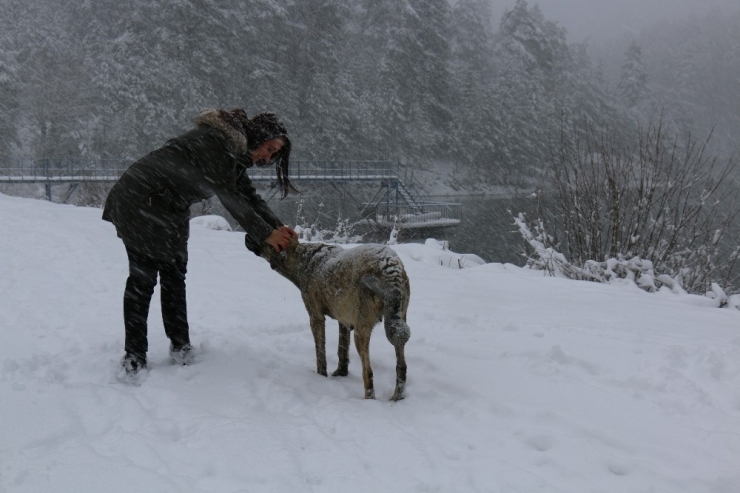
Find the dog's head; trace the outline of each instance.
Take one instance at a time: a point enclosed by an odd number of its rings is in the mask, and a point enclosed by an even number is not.
[[[300,260],[296,250],[298,249],[299,243],[297,239],[293,237],[290,241],[288,247],[280,252],[275,251],[273,247],[267,244],[262,246],[261,256],[268,261],[272,269],[293,282],[296,283]]]

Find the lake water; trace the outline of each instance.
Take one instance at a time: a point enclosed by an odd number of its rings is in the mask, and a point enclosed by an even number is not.
[[[512,198],[485,196],[468,196],[464,197],[438,197],[433,200],[454,201],[462,204],[462,220],[459,226],[438,230],[439,239],[449,240],[451,250],[460,253],[474,253],[488,262],[497,262],[524,265],[524,243],[511,215],[523,212],[531,214],[535,207],[535,202],[531,199],[518,197]]]
[[[451,250],[460,253],[474,253],[488,262],[506,262],[520,265],[524,265],[523,248],[523,241],[515,225],[509,210],[513,213],[524,212],[531,213],[536,205],[532,199],[520,197],[477,196],[431,197],[432,201],[462,203],[462,217],[461,224],[454,227],[419,230],[402,230],[397,239],[401,242],[417,242],[422,243],[428,238],[432,238],[449,241]],[[332,229],[339,215],[352,221],[359,218],[358,209],[362,203],[371,199],[367,192],[359,189],[349,190],[343,201],[340,191],[327,188],[320,191],[315,190],[300,197],[290,196],[282,201],[274,197],[269,200],[269,206],[282,220],[291,225],[300,224],[301,220],[297,216],[299,200],[303,200],[303,214],[308,224],[312,223],[318,218],[323,228]],[[357,231],[366,233],[365,239],[369,241],[388,241],[388,231],[372,233],[359,227]],[[268,193],[262,192],[265,198],[269,197]]]
[[[431,197],[433,201],[462,203],[462,223],[455,227],[424,230],[401,230],[397,241],[404,243],[414,242],[422,243],[428,238],[449,241],[451,251],[459,253],[471,253],[479,256],[487,262],[511,263],[517,265],[524,265],[526,258],[524,254],[524,242],[514,223],[512,215],[523,211],[533,218],[537,202],[532,198],[520,196],[511,197],[471,195],[473,196]],[[313,184],[305,186],[305,194],[291,196],[281,201],[274,197],[268,201],[269,206],[288,225],[312,224],[318,220],[321,229],[333,230],[338,216],[354,221],[360,218],[359,211],[363,204],[372,200],[375,189],[368,186],[343,189],[334,189],[327,185]],[[364,233],[363,240],[369,242],[386,242],[389,237],[389,230],[373,232],[358,226],[354,234]],[[740,225],[736,225],[722,240],[721,249],[726,253],[737,247],[738,230]],[[214,199],[213,213],[227,217],[234,226],[233,221]],[[734,290],[740,289],[740,277],[730,283]],[[301,201],[304,220],[297,215]],[[270,197],[270,192],[260,191],[266,199]]]

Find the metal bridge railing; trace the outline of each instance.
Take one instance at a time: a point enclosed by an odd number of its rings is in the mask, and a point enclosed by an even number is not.
[[[116,181],[132,162],[128,160],[116,159],[101,159],[95,160],[79,158],[16,158],[18,159],[0,161],[0,182],[59,182],[82,181]]]
[[[290,172],[289,176],[292,181],[370,181],[396,179],[399,173],[398,163],[382,161],[292,161],[290,167]],[[253,181],[275,181],[277,177],[274,168],[250,168],[248,174]]]
[[[398,163],[387,161],[319,161],[297,160],[290,163],[290,179],[295,182],[306,181],[344,182],[353,181],[379,181],[390,190],[395,186],[396,194],[395,200],[391,202],[387,192],[384,201],[373,202],[375,220],[379,225],[410,228],[455,226],[461,222],[461,204],[425,201],[414,195],[400,182],[400,168]],[[51,187],[58,183],[66,183],[116,181],[132,163],[132,160],[116,159],[63,158],[23,158],[10,160],[0,158],[0,183],[45,183],[47,199],[51,200]],[[274,183],[277,179],[274,168],[255,168],[249,168],[248,174],[253,181]]]
[[[97,160],[77,158],[23,158],[0,161],[0,182],[66,182],[89,181],[116,181],[132,162],[128,160],[112,159],[103,159]],[[370,181],[392,179],[398,179],[399,167],[397,163],[385,161],[314,161],[299,160],[291,162],[289,179],[296,181]],[[274,182],[277,178],[274,168],[250,168],[248,174],[253,181],[265,181]]]

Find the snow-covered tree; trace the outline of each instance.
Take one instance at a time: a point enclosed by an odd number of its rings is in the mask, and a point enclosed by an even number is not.
[[[503,176],[530,176],[543,167],[550,150],[549,140],[556,132],[558,121],[558,85],[563,67],[570,59],[565,37],[565,31],[554,23],[546,20],[538,6],[530,7],[525,0],[517,0],[514,8],[503,15],[495,41],[495,47],[497,59],[494,100],[503,123],[499,130],[499,145],[496,157]]]
[[[9,4],[2,3],[0,7],[0,112],[3,116],[0,120],[0,167],[8,163],[7,159],[11,157],[13,147],[18,145],[18,122],[20,106],[19,101],[19,87],[17,55],[18,51],[13,38],[9,35],[11,31],[6,23],[12,20]]]
[[[244,2],[227,2],[237,21],[232,40],[227,41],[232,47],[227,55],[230,62],[238,67],[238,73],[232,78],[225,81],[236,89],[236,94],[246,107],[249,115],[265,111],[272,111],[278,114],[288,122],[293,122],[298,118],[295,106],[295,93],[297,89],[290,75],[294,60],[290,51],[292,46],[290,37],[295,31],[291,30],[290,25],[294,20],[289,17],[288,2],[281,0],[248,0]]]
[[[353,142],[346,136],[356,125],[355,90],[352,76],[343,60],[348,38],[347,24],[350,12],[345,2],[334,0],[312,0],[295,4],[288,9],[289,17],[302,20],[291,25],[290,46],[288,53],[290,61],[290,76],[295,88],[293,104],[297,111],[297,118],[295,122],[295,134],[303,144],[302,156],[325,159],[341,159],[353,154]]]
[[[624,55],[624,60],[621,67],[621,73],[618,87],[620,95],[625,105],[630,109],[635,107],[646,99],[648,94],[648,76],[642,58],[642,49],[634,39],[627,49]]]
[[[740,55],[739,16],[709,16],[640,33],[625,55],[622,82],[608,84],[584,45],[568,46],[563,28],[546,19],[539,7],[520,0],[501,17],[497,33],[492,32],[487,0],[430,0],[250,0],[112,1],[52,3],[41,0],[0,2],[0,85],[4,127],[1,154],[17,149],[19,155],[46,157],[54,155],[136,158],[187,128],[193,116],[204,107],[245,107],[249,114],[273,110],[285,120],[293,137],[295,156],[337,159],[396,159],[418,167],[435,160],[452,162],[472,177],[494,183],[532,183],[552,154],[552,136],[559,136],[561,121],[582,120],[598,128],[616,128],[628,133],[636,120],[654,119],[664,109],[664,125],[673,129],[706,131],[717,123],[717,140],[733,150],[740,127]]]
[[[90,97],[89,75],[84,71],[84,53],[80,48],[78,35],[73,27],[76,21],[73,9],[38,1],[30,1],[23,4],[16,33],[19,50],[18,57],[18,79],[24,82],[19,86],[21,107],[23,111],[18,123],[21,134],[21,144],[26,152],[38,157],[76,156],[80,155],[82,137],[78,121],[90,113],[93,101]]]
[[[98,67],[93,78],[102,100],[100,109],[102,139],[105,143],[104,156],[134,158],[160,145],[175,132],[182,128],[185,115],[192,116],[193,109],[189,104],[188,97],[176,98],[192,83],[188,73],[184,68],[183,57],[178,51],[178,40],[171,23],[166,22],[167,10],[160,2],[125,3],[101,1],[94,4],[94,29],[98,30],[97,37],[106,41],[93,45],[95,50],[90,62]]]
[[[409,12],[407,19],[412,32],[417,33],[412,45],[411,59],[416,62],[415,79],[410,81],[416,87],[411,96],[411,112],[412,118],[427,119],[431,128],[426,145],[432,154],[445,153],[449,145],[450,97],[450,77],[448,61],[450,54],[449,41],[449,4],[447,0],[409,0],[414,12]],[[414,136],[415,140],[420,136]]]
[[[449,49],[446,34],[449,7],[445,0],[422,2],[406,0],[375,0],[362,2],[358,24],[358,36],[362,44],[357,55],[362,62],[361,66],[355,65],[361,96],[361,107],[368,112],[364,116],[370,120],[367,130],[376,153],[410,162],[417,165],[424,159],[446,151],[447,138],[449,85],[448,61]]]
[[[460,0],[453,9],[450,27],[451,50],[450,67],[452,85],[451,124],[451,159],[459,171],[467,170],[473,175],[478,175],[481,171],[495,168],[494,157],[496,137],[500,124],[496,118],[495,107],[492,103],[493,97],[493,46],[489,3],[483,0]]]

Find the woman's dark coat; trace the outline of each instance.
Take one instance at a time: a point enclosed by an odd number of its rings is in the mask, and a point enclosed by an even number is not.
[[[216,195],[224,206],[246,232],[246,245],[252,251],[259,252],[262,244],[272,230],[284,225],[270,210],[262,198],[256,193],[246,172],[251,163],[245,134],[225,121],[216,110],[207,110],[198,116],[195,129],[169,141],[161,148],[149,154],[130,166],[111,190],[105,204],[103,219],[112,222],[127,248],[132,251],[162,260],[171,260],[178,256],[187,259],[187,240],[189,236],[190,205]]]

